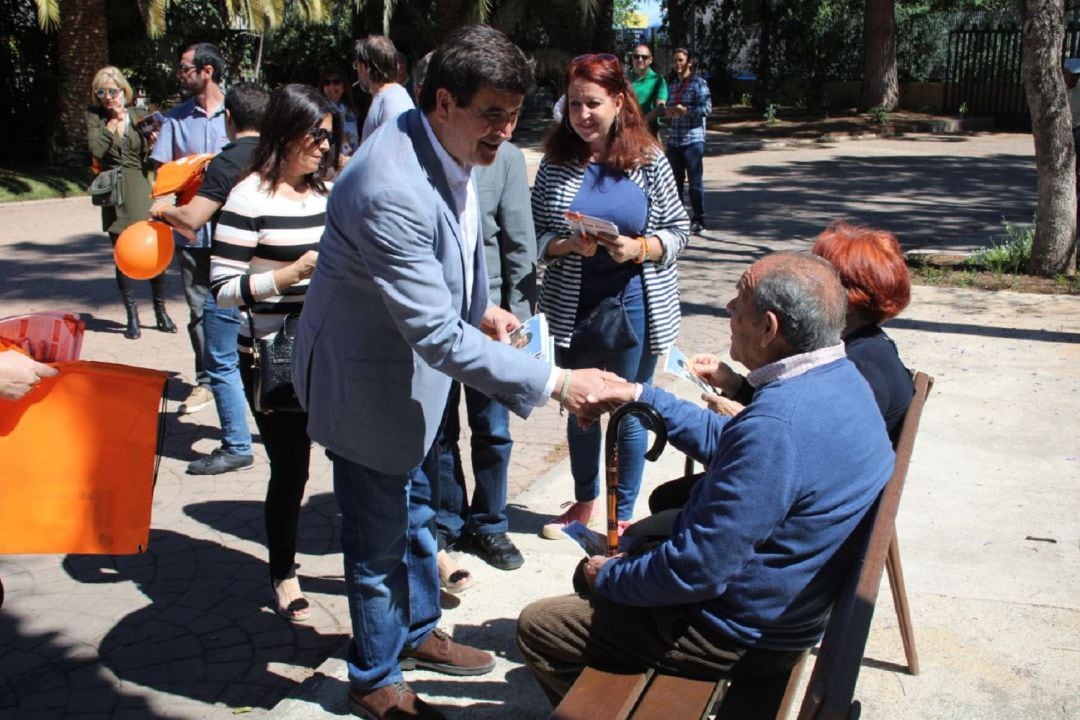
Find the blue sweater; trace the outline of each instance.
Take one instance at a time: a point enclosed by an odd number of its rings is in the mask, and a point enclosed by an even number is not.
[[[758,389],[750,406],[731,419],[646,385],[641,400],[653,405],[666,419],[669,441],[677,448],[706,463],[708,469],[677,518],[671,538],[643,555],[606,562],[597,577],[596,592],[625,605],[648,607],[690,605],[699,626],[744,645],[776,650],[794,650],[813,646],[822,635],[830,606],[848,567],[841,549],[890,477],[895,459],[881,416],[869,387],[850,360],[842,359]]]

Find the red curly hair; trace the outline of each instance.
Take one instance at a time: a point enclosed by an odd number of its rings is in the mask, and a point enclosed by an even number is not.
[[[847,294],[849,310],[875,323],[879,323],[896,316],[910,303],[910,278],[902,250],[896,237],[891,233],[838,221],[833,223],[817,237],[812,252],[830,262],[837,270]]]
[[[585,55],[571,62],[566,73],[564,87],[568,90],[572,81],[579,80],[597,84],[613,97],[622,94],[624,99],[617,121],[617,131],[610,134],[606,165],[615,169],[625,171],[647,164],[661,151],[658,143],[648,129],[635,94],[618,58],[608,55]],[[588,145],[574,131],[569,122],[568,101],[564,101],[563,120],[549,131],[544,141],[544,149],[548,160],[557,164],[576,163],[587,164],[591,153]]]

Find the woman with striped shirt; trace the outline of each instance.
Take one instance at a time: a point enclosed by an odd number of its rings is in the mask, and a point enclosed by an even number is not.
[[[577,326],[604,299],[619,296],[638,341],[630,349],[608,353],[598,361],[604,368],[634,382],[650,382],[659,355],[674,343],[680,322],[676,258],[688,241],[689,219],[677,195],[671,168],[644,120],[633,91],[616,56],[606,54],[575,57],[567,70],[564,118],[545,138],[545,153],[531,195],[540,256],[546,264],[538,306],[546,313],[556,343],[558,366],[573,368],[597,363],[588,348],[570,342]],[[555,539],[571,521],[590,522],[599,489],[600,426],[597,422],[583,431],[571,417],[567,426],[576,501],[564,513],[543,527],[543,536]],[[620,475],[618,487],[618,519],[623,527],[631,518],[643,471],[646,432],[635,416],[626,418],[620,433]],[[565,212],[577,212],[610,221],[618,228],[618,235],[587,235],[573,230]]]
[[[294,566],[299,510],[307,480],[311,444],[306,432],[307,416],[301,412],[255,413],[252,401],[252,327],[257,338],[269,338],[281,330],[285,317],[301,311],[309,279],[314,271],[330,185],[327,179],[336,167],[341,145],[340,119],[329,100],[314,88],[294,83],[278,89],[271,96],[252,163],[254,171],[235,186],[222,209],[214,237],[210,282],[219,306],[243,307],[238,343],[241,376],[271,467],[264,514],[272,588],[276,611],[294,623],[309,618],[310,608],[300,589]]]

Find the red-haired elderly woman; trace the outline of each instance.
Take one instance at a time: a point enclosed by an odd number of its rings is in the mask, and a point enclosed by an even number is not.
[[[833,263],[847,293],[848,307],[846,324],[843,335],[846,354],[866,379],[874,393],[891,439],[895,442],[914,391],[911,374],[901,361],[894,343],[882,329],[881,324],[899,314],[910,302],[910,277],[900,245],[894,235],[885,231],[836,222],[818,236],[811,252]],[[707,395],[703,398],[713,409],[727,413],[738,412],[753,392],[748,383],[714,355],[699,354],[690,359],[694,370],[723,392],[725,397]]]
[[[669,163],[647,126],[621,64],[614,55],[592,54],[574,58],[566,72],[566,98],[562,121],[545,137],[545,156],[538,171],[531,199],[540,257],[546,265],[539,307],[547,315],[556,346],[557,364],[567,368],[600,366],[633,382],[651,381],[658,355],[674,344],[680,322],[676,258],[688,242],[689,220],[679,199]],[[567,429],[576,500],[567,511],[544,526],[542,536],[557,539],[570,521],[590,522],[599,490],[600,426],[581,429],[571,417]],[[618,519],[623,525],[629,521],[640,486],[647,433],[636,418],[627,418],[620,431],[620,475],[618,483]],[[580,331],[584,320],[602,303],[610,307],[618,297],[633,333],[623,333],[626,344],[596,342],[596,338]],[[568,210],[612,222],[618,233],[590,235],[574,229],[566,214]]]

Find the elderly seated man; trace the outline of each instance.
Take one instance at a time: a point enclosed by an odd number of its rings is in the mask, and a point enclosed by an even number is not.
[[[757,388],[750,405],[735,417],[725,417],[652,387],[625,383],[609,387],[597,401],[606,410],[636,398],[654,406],[666,420],[670,442],[708,467],[676,518],[670,538],[642,554],[590,558],[583,568],[591,593],[538,600],[525,608],[519,617],[517,641],[527,663],[554,704],[559,701],[586,665],[612,670],[655,669],[705,679],[724,677],[777,677],[820,639],[854,549],[853,533],[892,474],[894,455],[871,389],[845,354],[840,336],[845,322],[845,293],[833,267],[819,257],[777,253],[758,261],[743,275],[730,302],[731,356],[751,370],[747,380]]]

